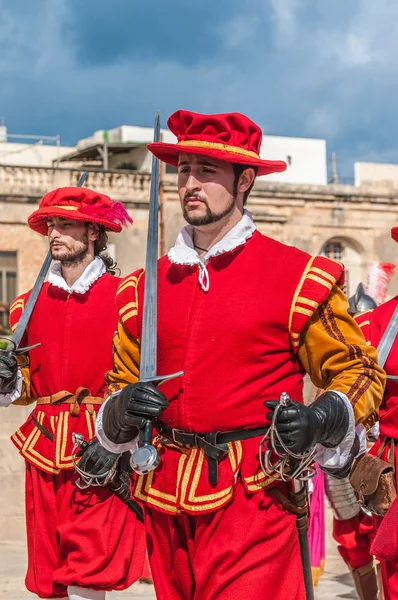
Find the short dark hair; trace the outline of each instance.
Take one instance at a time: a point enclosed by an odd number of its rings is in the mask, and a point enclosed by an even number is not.
[[[252,183],[249,188],[245,191],[243,199],[243,205],[245,205],[248,197],[252,189],[257,175],[258,169],[257,167],[253,166],[236,163],[233,163],[232,165],[234,172],[234,195],[236,198],[238,191],[238,185],[239,179],[244,170],[251,168],[255,170],[255,176]]]

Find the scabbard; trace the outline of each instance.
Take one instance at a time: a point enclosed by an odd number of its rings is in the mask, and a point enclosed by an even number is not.
[[[297,515],[297,525],[300,547],[302,566],[307,600],[314,600],[314,596],[311,565],[308,534],[308,496],[307,485],[300,482],[293,481],[293,490],[290,494],[291,502],[301,509],[306,509]]]

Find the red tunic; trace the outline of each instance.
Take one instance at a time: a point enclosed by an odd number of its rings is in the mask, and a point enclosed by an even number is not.
[[[73,471],[71,457],[73,432],[82,433],[88,440],[94,436],[95,415],[100,406],[94,405],[94,413],[82,404],[78,416],[72,415],[68,404],[53,405],[45,404],[36,406],[26,421],[11,438],[27,462],[25,487],[28,553],[27,589],[43,598],[67,597],[67,587],[71,585],[103,590],[126,589],[141,575],[145,551],[144,530],[133,512],[106,487],[94,487],[81,491],[76,486],[77,474]],[[73,392],[79,387],[87,387],[93,396],[102,397],[104,392],[104,375],[112,366],[112,339],[117,323],[117,314],[114,304],[114,297],[120,280],[106,272],[96,280],[84,294],[71,293],[48,283],[44,283],[22,344],[42,344],[30,352],[30,391],[33,398],[51,395],[62,390]],[[16,299],[11,307],[11,324],[14,329],[22,313],[28,293]],[[33,418],[54,437],[51,441],[36,425]]]
[[[298,337],[319,304],[326,300],[332,287],[342,276],[342,265],[321,257],[313,259],[306,253],[268,238],[256,231],[246,242],[234,250],[212,258],[207,265],[210,283],[209,291],[204,292],[198,282],[198,267],[171,263],[167,255],[159,261],[158,344],[157,374],[165,375],[184,370],[184,376],[167,382],[161,388],[171,403],[161,418],[168,426],[199,433],[261,427],[266,426],[264,400],[279,398],[282,392],[287,392],[295,400],[302,402],[304,368],[297,357]],[[166,512],[207,512],[220,508],[232,499],[234,486],[239,473],[247,492],[255,492],[273,483],[273,479],[263,473],[259,460],[259,438],[229,443],[229,455],[220,462],[218,484],[212,487],[208,481],[207,464],[201,451],[194,447],[187,456],[179,450],[161,447],[161,466],[147,476],[139,477],[135,490],[136,497]],[[133,338],[140,339],[141,329],[144,276],[142,270],[125,279],[118,290],[117,303],[124,328]]]
[[[42,344],[30,352],[30,382],[31,396],[38,398],[66,390],[73,393],[81,386],[88,388],[93,396],[103,397],[105,388],[104,375],[112,366],[112,337],[117,326],[117,312],[112,299],[121,280],[105,272],[84,294],[70,293],[46,282],[43,286],[23,340],[23,344]],[[83,404],[79,416],[71,416],[69,404],[55,405],[38,405],[18,431],[12,436],[12,440],[26,460],[49,473],[59,473],[60,469],[72,468],[71,453],[73,445],[71,434],[78,431],[90,440],[94,435],[95,414],[91,415]],[[15,329],[30,291],[15,300],[10,309],[11,327]],[[54,441],[50,440],[38,430],[33,421],[33,414],[42,426],[54,435]]]

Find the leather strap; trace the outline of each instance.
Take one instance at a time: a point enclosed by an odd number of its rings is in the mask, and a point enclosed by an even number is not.
[[[290,498],[280,490],[278,486],[276,486],[266,491],[271,495],[275,497],[282,505],[284,509],[299,516],[307,514],[308,510],[308,504],[306,501],[304,504],[301,502],[299,507],[296,500],[300,501],[300,497],[298,500],[295,494],[291,493]]]
[[[158,420],[157,424],[159,433],[163,434],[175,443],[187,446],[198,447],[204,451],[208,465],[208,477],[210,485],[216,485],[218,481],[218,462],[227,455],[228,451],[227,443],[240,440],[243,440],[264,435],[269,427],[265,427],[247,430],[234,430],[226,432],[210,432],[201,434],[193,432],[189,432],[169,427]]]
[[[70,404],[70,413],[74,416],[78,416],[80,411],[80,407],[82,404],[86,405],[89,412],[93,414],[94,409],[93,405],[100,405],[104,403],[104,398],[93,396],[90,395],[90,391],[86,388],[78,387],[75,393],[63,390],[49,396],[41,397],[36,399],[38,405],[53,405]]]
[[[210,442],[217,445],[224,444],[235,441],[241,441],[255,437],[264,436],[269,427],[263,427],[251,429],[233,430],[225,432],[214,432],[204,433],[188,432],[183,430],[172,428],[159,421],[157,423],[159,432],[165,435],[175,442],[185,445],[202,447],[201,444],[200,439]]]
[[[52,442],[54,441],[54,435],[43,426],[37,419],[33,413],[32,418],[32,419],[37,429],[46,437]]]

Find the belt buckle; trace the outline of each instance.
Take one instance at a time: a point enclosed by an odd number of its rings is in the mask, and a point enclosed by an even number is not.
[[[181,442],[180,442],[175,439],[175,435],[178,434],[182,434],[182,436],[185,432],[184,431],[180,429],[172,428],[172,438],[173,442],[177,444],[181,444]]]

